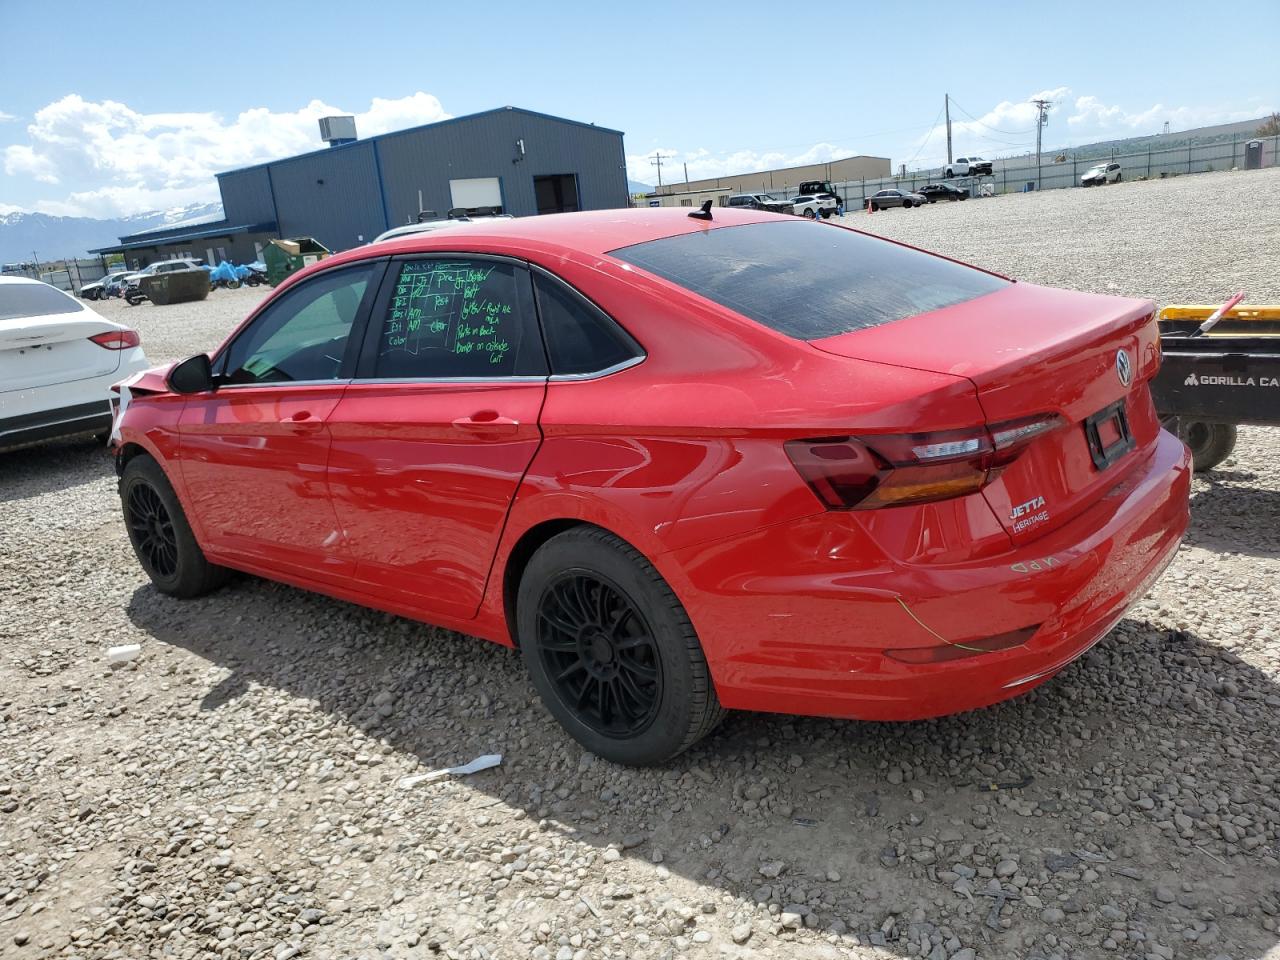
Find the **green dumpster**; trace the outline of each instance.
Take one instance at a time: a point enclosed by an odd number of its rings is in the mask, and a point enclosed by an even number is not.
[[[273,286],[277,285],[289,275],[330,255],[330,251],[312,237],[280,239],[271,240],[263,250],[263,261],[266,267],[268,281]]]

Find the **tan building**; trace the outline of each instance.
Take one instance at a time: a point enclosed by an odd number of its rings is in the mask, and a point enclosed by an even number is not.
[[[835,183],[887,177],[892,175],[888,158],[860,155],[832,161],[731,176],[665,184],[655,190],[653,197],[659,198],[662,205],[681,205],[665,199],[679,195],[689,198],[699,195],[726,195],[730,193],[772,193],[794,195],[801,181],[821,180]]]

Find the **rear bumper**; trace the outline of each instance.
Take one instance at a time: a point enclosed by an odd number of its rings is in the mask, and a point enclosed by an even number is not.
[[[1100,641],[1147,590],[1173,558],[1187,525],[1191,469],[1188,451],[1175,436],[1162,432],[1153,452],[1082,516],[1024,548],[966,563],[934,565],[865,560],[866,540],[813,537],[821,517],[765,529],[737,544],[722,542],[677,553],[692,593],[684,600],[702,640],[721,702],[730,708],[874,720],[911,720],[963,712],[1011,698],[1044,682]],[[886,650],[963,643],[1039,624],[1037,632],[1021,647],[940,663],[910,665],[884,655]],[[815,541],[832,557],[831,569],[812,573]]]
[[[0,450],[58,438],[109,431],[112,420],[111,406],[104,396],[101,401],[80,404],[0,419]]]

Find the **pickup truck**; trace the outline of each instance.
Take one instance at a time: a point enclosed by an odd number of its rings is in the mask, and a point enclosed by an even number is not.
[[[945,178],[989,176],[993,176],[993,162],[979,157],[959,157],[945,167]]]
[[[1163,425],[1177,433],[1191,449],[1196,472],[1211,470],[1229,456],[1234,448],[1238,423],[1280,427],[1280,306],[1241,306],[1228,310],[1221,321],[1204,336],[1191,335],[1216,308],[1209,306],[1169,305],[1158,315],[1163,363],[1152,385],[1153,400]]]
[[[791,199],[794,214],[813,219],[821,218],[828,219],[837,212],[838,200],[833,197],[823,197],[812,195],[800,195]]]
[[[793,213],[791,201],[778,198],[768,194],[761,193],[759,194],[743,194],[733,195],[729,197],[726,205],[732,207],[742,207],[780,213]]]

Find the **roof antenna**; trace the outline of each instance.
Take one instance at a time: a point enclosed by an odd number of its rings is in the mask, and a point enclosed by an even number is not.
[[[703,202],[699,211],[691,212],[687,215],[691,218],[709,221],[713,220],[711,211],[713,203],[712,199]]]

